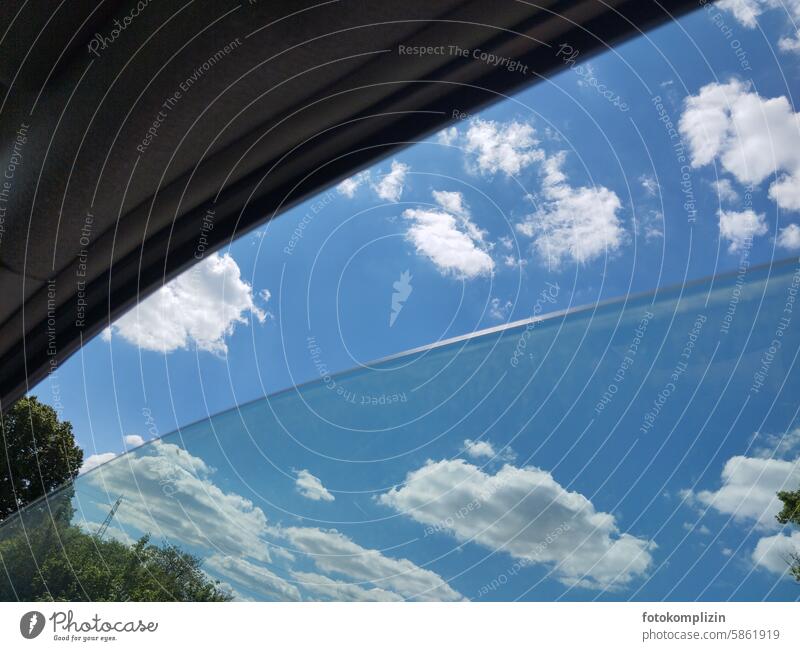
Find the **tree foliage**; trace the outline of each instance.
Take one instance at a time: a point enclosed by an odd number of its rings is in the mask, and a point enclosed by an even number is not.
[[[786,524],[791,523],[800,526],[800,489],[795,491],[781,491],[777,493],[778,498],[782,501],[783,507],[781,511],[775,518],[782,524]],[[790,555],[790,571],[796,580],[800,582],[800,554],[794,553]]]
[[[131,545],[112,539],[101,539],[68,522],[71,508],[68,497],[59,507],[36,505],[37,514],[22,513],[0,528],[0,601],[230,601],[232,596],[202,571],[201,560],[169,544],[154,545],[146,535]],[[24,532],[20,525],[25,518]]]
[[[83,461],[83,451],[76,445],[71,423],[67,421],[61,421],[53,408],[40,402],[34,397],[27,397],[19,400],[3,415],[0,430],[2,437],[0,444],[0,522],[21,507],[52,491],[76,477]]]

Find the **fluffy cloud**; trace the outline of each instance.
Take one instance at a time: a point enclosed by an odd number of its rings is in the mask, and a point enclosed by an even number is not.
[[[457,141],[458,137],[458,129],[455,127],[448,127],[439,132],[436,137],[437,143],[448,146],[453,145]]]
[[[463,444],[465,453],[470,457],[474,459],[479,459],[483,458],[492,459],[502,459],[506,461],[513,461],[517,456],[509,446],[498,452],[490,441],[486,440],[477,441],[469,439],[466,439]]]
[[[724,178],[712,182],[711,184],[717,194],[720,203],[731,203],[736,201],[739,199],[739,195],[733,187],[732,182],[728,179]]]
[[[402,487],[396,487],[381,496],[378,501],[424,524],[443,528],[460,541],[473,541],[493,551],[504,551],[526,562],[552,565],[555,576],[566,585],[576,585],[593,589],[620,589],[645,575],[652,561],[650,550],[655,546],[651,542],[619,531],[613,515],[597,511],[589,500],[579,493],[567,491],[547,472],[534,467],[520,468],[506,464],[493,476],[462,459],[429,461],[421,468],[408,474]]]
[[[622,205],[616,193],[603,186],[575,187],[570,185],[561,169],[565,158],[565,151],[560,153],[547,159],[544,164],[544,177],[542,193],[545,201],[538,211],[530,215],[517,225],[517,230],[522,234],[533,238],[534,248],[540,257],[551,266],[558,267],[565,260],[571,260],[577,263],[585,263],[617,250],[624,244],[626,235],[618,215]]]
[[[378,588],[396,593],[406,599],[425,601],[449,601],[462,600],[463,596],[451,588],[438,574],[420,567],[408,560],[390,558],[378,551],[364,548],[337,531],[306,527],[291,527],[282,530],[282,534],[297,550],[310,555],[317,567],[322,571],[345,576],[357,582],[367,582]]]
[[[731,516],[738,522],[747,524],[752,523],[760,530],[778,530],[781,526],[774,517],[782,510],[783,504],[775,494],[782,490],[794,490],[800,483],[800,457],[795,456],[800,449],[800,428],[781,435],[759,433],[753,443],[753,456],[734,456],[727,461],[722,471],[720,488],[716,491],[682,492],[686,499],[696,501],[725,515]],[[788,552],[800,550],[800,533],[796,532],[789,536],[779,533],[761,538],[752,554],[752,559],[756,566],[781,574],[786,570]]]
[[[99,453],[91,455],[84,460],[79,472],[79,475],[85,473],[118,456],[112,452],[107,452],[105,453]]]
[[[787,572],[793,556],[800,554],[800,531],[794,531],[790,535],[780,534],[761,538],[757,544],[752,554],[752,559],[755,565],[773,573],[790,576]]]
[[[315,476],[305,469],[296,471],[296,478],[295,483],[297,491],[304,497],[314,501],[334,501],[335,497],[325,488],[320,479]]]
[[[156,440],[150,445],[126,456],[125,460],[104,466],[85,479],[109,494],[137,496],[124,502],[116,517],[125,529],[134,529],[188,545],[214,549],[220,553],[236,557],[249,557],[257,561],[269,562],[271,558],[267,544],[262,538],[268,531],[266,515],[249,500],[235,493],[227,493],[212,481],[214,471],[201,459],[188,453],[174,444]]]
[[[105,466],[83,479],[104,494],[127,496],[115,517],[115,527],[136,537],[147,532],[180,546],[211,551],[202,566],[208,574],[231,584],[235,595],[241,590],[253,593],[258,599],[299,600],[302,596],[296,585],[283,578],[269,564],[281,562],[290,565],[285,571],[316,585],[306,587],[317,594],[334,591],[339,599],[355,598],[373,600],[458,600],[464,598],[435,573],[422,568],[408,560],[391,558],[378,551],[362,547],[341,533],[306,527],[283,527],[268,523],[263,511],[242,495],[223,490],[213,480],[216,471],[200,458],[173,444],[157,440],[119,461]],[[302,573],[291,567],[298,558],[288,550],[290,546],[308,555],[319,570],[346,578],[349,582]],[[96,523],[85,522],[86,530],[96,530]]]
[[[780,490],[792,490],[800,484],[800,464],[797,459],[792,461],[774,458],[735,456],[727,461],[722,471],[720,488],[715,491],[704,490],[694,494],[688,493],[702,504],[712,508],[741,522],[754,522],[760,529],[778,528],[775,516],[782,508],[782,504],[775,494]]]
[[[379,588],[365,588],[357,584],[338,581],[326,576],[314,573],[302,572],[292,572],[292,577],[307,591],[322,597],[338,601],[378,602],[403,601],[403,597],[393,592]]]
[[[460,192],[440,192],[434,191],[433,196],[440,208],[424,208],[408,209],[403,212],[403,218],[411,222],[405,236],[415,247],[418,253],[430,259],[442,274],[452,274],[459,278],[469,279],[494,272],[494,261],[487,252],[488,247],[484,238],[485,234],[471,221],[468,208]]]
[[[757,434],[754,441],[753,456],[764,458],[783,458],[797,451],[800,452],[800,427],[780,435],[776,434]]]
[[[531,125],[514,121],[502,123],[477,119],[470,122],[465,134],[457,140],[468,157],[467,167],[471,171],[487,175],[492,175],[501,172],[509,176],[516,175],[524,168],[535,162],[544,160],[544,152],[537,147],[538,141],[535,137],[535,131]]]
[[[800,52],[800,31],[796,31],[793,36],[781,38],[778,43],[779,49],[784,52],[793,52],[795,53]]]
[[[756,185],[775,174],[778,178],[770,185],[769,195],[781,208],[800,211],[800,121],[785,96],[767,99],[750,90],[749,85],[734,79],[725,84],[712,83],[702,87],[697,95],[687,97],[678,128],[688,141],[694,167],[701,167],[718,159],[725,170],[733,175],[740,183]]]
[[[258,565],[241,558],[216,554],[204,560],[203,568],[212,578],[225,579],[233,583],[237,587],[254,592],[262,600],[270,598],[279,601],[300,601],[301,597],[298,588],[262,565]]]
[[[762,12],[766,3],[764,0],[718,0],[717,5],[720,9],[730,11],[741,24],[752,29],[757,23],[757,18]]]
[[[378,197],[386,201],[395,202],[399,201],[403,192],[406,175],[411,168],[407,165],[394,160],[391,164],[390,172],[381,178],[379,182],[373,184],[373,188]]]
[[[764,213],[755,213],[751,208],[740,212],[719,210],[719,219],[720,237],[729,241],[728,251],[733,254],[744,249],[749,241],[756,237],[767,233],[767,227]]]
[[[493,458],[496,454],[493,445],[488,441],[474,441],[470,439],[465,439],[464,444],[465,452],[471,457],[476,459],[483,458]]]
[[[781,230],[780,231],[777,240],[777,245],[782,248],[792,251],[800,250],[800,227],[796,224],[790,224]]]
[[[143,349],[167,353],[194,344],[199,349],[222,355],[228,351],[224,338],[232,334],[237,324],[246,324],[250,314],[263,323],[267,315],[255,304],[251,285],[242,279],[238,265],[228,253],[221,255],[214,253],[158,290],[116,321],[106,336],[117,335]]]
[[[443,209],[452,214],[460,216],[469,216],[469,210],[464,200],[462,193],[454,191],[433,191],[432,194],[435,202]]]
[[[352,199],[359,187],[370,180],[370,172],[368,171],[363,171],[348,178],[339,183],[336,188],[338,193]]]
[[[757,19],[764,12],[773,8],[780,8],[789,13],[792,18],[796,19],[800,19],[800,0],[718,0],[717,5],[720,9],[730,11],[739,22],[746,27],[753,28],[757,26]]]
[[[124,437],[125,446],[130,448],[137,447],[144,444],[145,440],[139,435],[135,434],[131,434]]]

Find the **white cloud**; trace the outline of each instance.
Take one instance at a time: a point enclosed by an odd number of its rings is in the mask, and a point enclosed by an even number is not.
[[[214,472],[204,461],[173,444],[155,440],[149,445],[115,463],[104,466],[85,479],[111,495],[128,495],[137,497],[124,501],[115,517],[126,530],[133,529],[187,545],[213,549],[222,554],[237,557],[247,557],[268,563],[271,559],[267,543],[262,538],[268,531],[267,520],[262,510],[241,495],[225,492],[211,480]]]
[[[232,582],[234,586],[254,592],[261,599],[270,598],[280,601],[300,601],[301,597],[298,588],[262,565],[253,563],[241,558],[216,554],[204,560],[203,569],[214,578],[226,579]]]
[[[504,551],[529,563],[553,565],[555,577],[565,584],[595,589],[619,589],[644,576],[652,561],[650,550],[655,546],[651,542],[619,531],[613,515],[596,511],[592,503],[581,494],[565,490],[549,473],[534,467],[520,468],[506,464],[493,476],[462,459],[430,461],[421,468],[408,474],[403,485],[380,496],[379,501],[423,524],[444,528],[460,541],[472,541],[494,551]]]
[[[509,176],[516,175],[524,168],[535,162],[544,160],[544,152],[536,146],[540,143],[535,137],[535,131],[531,125],[515,121],[505,122],[488,121],[473,118],[461,140],[463,148],[468,157],[467,166],[469,170],[487,175],[492,175],[501,172]]]
[[[778,43],[779,49],[784,52],[791,52],[795,53],[800,52],[800,31],[796,31],[793,36],[781,38]]]
[[[336,188],[339,193],[340,194],[349,198],[353,198],[359,187],[370,180],[370,172],[366,170],[352,176],[339,183]]]
[[[136,434],[125,435],[124,440],[126,447],[130,448],[137,447],[144,444],[145,440],[140,435]]]
[[[229,254],[214,253],[146,298],[112,325],[113,334],[118,335],[127,341],[144,349],[167,353],[194,344],[199,349],[222,355],[228,351],[224,338],[232,334],[237,324],[248,324],[248,314],[263,322],[267,315],[254,303],[252,286],[241,278],[239,266]]]
[[[621,209],[621,203],[616,193],[603,186],[577,187],[570,186],[561,168],[565,158],[565,151],[547,159],[544,164],[543,196],[545,201],[538,211],[526,217],[522,223],[517,224],[517,230],[522,234],[533,238],[534,250],[551,266],[558,267],[566,259],[579,263],[587,263],[601,256],[618,250],[626,240],[618,213]]]
[[[379,182],[373,184],[373,189],[377,193],[378,197],[386,201],[395,202],[399,201],[403,192],[406,175],[410,169],[408,165],[392,160],[390,172],[381,178]]]
[[[470,439],[465,439],[464,444],[465,450],[468,455],[473,458],[492,458],[497,455],[490,441],[474,441]]]
[[[792,251],[800,250],[800,227],[796,224],[790,224],[779,231],[779,234],[777,240],[777,245],[782,248]]]
[[[448,127],[439,132],[436,137],[438,143],[448,146],[453,145],[457,141],[458,137],[458,129],[455,127]]]
[[[452,274],[459,278],[468,279],[491,274],[494,270],[494,261],[487,252],[488,247],[484,239],[485,234],[471,221],[468,208],[460,192],[439,192],[433,191],[434,199],[443,208],[439,209],[422,208],[408,209],[403,212],[403,218],[412,222],[407,231],[406,237],[415,247],[418,253],[429,258],[443,275]]]
[[[656,195],[660,187],[654,176],[644,174],[639,177],[640,184],[645,191],[646,195],[652,197]]]
[[[486,458],[491,459],[501,459],[505,461],[513,461],[516,457],[515,452],[509,447],[505,447],[502,451],[498,452],[489,440],[485,440],[477,441],[469,439],[465,439],[464,444],[464,449],[467,455],[474,459]]]
[[[320,479],[315,476],[305,469],[296,471],[296,479],[295,483],[297,491],[304,497],[314,501],[334,501],[335,497],[325,488]]]
[[[750,28],[756,27],[757,22],[757,17],[761,14],[765,7],[766,3],[764,0],[718,0],[717,5],[720,9],[732,12],[735,18],[743,25]]]
[[[764,12],[770,9],[779,8],[789,15],[792,19],[800,19],[800,0],[718,0],[717,5],[720,9],[730,11],[738,21],[744,26],[748,28],[755,28],[758,23],[757,19]]]
[[[261,509],[239,494],[225,491],[213,482],[215,470],[199,458],[173,444],[157,440],[124,459],[102,467],[84,479],[106,494],[131,496],[124,500],[115,518],[115,525],[138,536],[147,533],[184,547],[211,550],[211,555],[204,562],[204,568],[210,575],[230,581],[234,588],[251,591],[258,596],[283,600],[300,599],[298,588],[265,566],[277,559],[293,563],[297,558],[288,550],[289,545],[308,555],[321,571],[345,576],[355,582],[373,584],[363,587],[374,598],[391,598],[390,591],[406,599],[429,600],[457,600],[463,598],[437,574],[422,568],[407,560],[390,558],[378,551],[362,547],[341,533],[302,527],[285,528],[269,523]],[[358,588],[352,586],[349,593],[339,586],[342,599]],[[283,548],[275,540],[283,541]]]
[[[364,548],[337,531],[306,527],[291,527],[282,530],[282,535],[288,539],[296,549],[309,555],[321,571],[342,575],[358,582],[367,582],[378,588],[391,591],[407,599],[425,601],[448,601],[463,600],[462,596],[448,585],[438,574],[420,567],[408,560],[390,558],[378,551]]]
[[[743,250],[751,239],[768,233],[764,213],[755,213],[751,208],[740,212],[719,210],[719,219],[720,237],[729,241],[728,252],[735,253]]]
[[[730,180],[726,178],[722,178],[711,183],[712,186],[717,194],[719,203],[731,203],[736,201],[739,199],[739,195],[734,188]]]
[[[753,521],[761,529],[773,529],[779,526],[775,517],[782,507],[782,503],[775,494],[781,490],[794,490],[800,483],[800,465],[796,459],[792,461],[773,458],[759,458],[740,456],[734,456],[727,461],[722,471],[720,488],[715,491],[704,490],[693,494],[689,491],[688,496],[696,498],[699,502],[741,522]]]
[[[451,191],[433,191],[432,194],[435,202],[446,211],[452,214],[460,216],[469,216],[469,211],[464,200],[462,193]]]
[[[753,456],[764,458],[783,458],[796,451],[800,452],[800,427],[781,435],[775,434],[757,434],[755,440],[764,442],[753,448]]]
[[[378,602],[389,602],[404,601],[403,597],[393,592],[379,588],[365,588],[357,584],[342,581],[338,581],[326,576],[314,573],[302,572],[292,572],[292,576],[301,586],[304,590],[329,599],[339,601]]]
[[[83,474],[116,457],[116,453],[110,452],[94,454],[84,459],[78,474]]]
[[[788,572],[789,566],[792,561],[792,555],[800,554],[800,531],[794,531],[790,535],[780,534],[761,538],[757,544],[752,554],[752,559],[755,565],[773,573],[791,576]]]
[[[725,84],[712,83],[702,87],[697,95],[686,98],[678,129],[688,141],[694,167],[704,166],[718,158],[723,168],[743,184],[756,185],[775,174],[778,178],[770,185],[769,195],[781,208],[800,211],[800,120],[785,96],[767,99],[750,90],[749,85],[734,79]]]
[[[498,297],[493,297],[490,302],[489,309],[489,316],[496,320],[502,320],[506,319],[514,305],[509,299],[503,303]]]

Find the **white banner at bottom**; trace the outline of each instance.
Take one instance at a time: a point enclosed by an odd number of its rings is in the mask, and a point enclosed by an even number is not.
[[[345,648],[349,651],[370,650],[448,649],[469,650],[537,648],[602,649],[749,649],[772,650],[800,648],[800,606],[796,603],[415,603],[230,603],[226,604],[126,603],[0,603],[0,649],[73,649],[94,648],[150,650],[196,648],[225,650],[261,648]]]

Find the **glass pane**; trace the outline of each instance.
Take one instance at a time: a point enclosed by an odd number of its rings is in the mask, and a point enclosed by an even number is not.
[[[800,378],[795,364],[800,336],[792,321],[800,268],[792,261],[520,322],[420,349],[271,395],[183,428],[86,473],[65,491],[7,521],[0,530],[0,551],[5,571],[0,588],[5,599],[24,594],[42,566],[39,540],[64,540],[68,558],[70,530],[63,521],[96,533],[118,497],[122,499],[103,537],[131,541],[145,534],[202,558],[204,570],[240,599],[550,600],[554,599],[725,600],[795,599],[796,587],[776,573],[758,570],[780,560],[785,537],[772,526],[778,509],[775,490],[796,488],[799,473],[785,457],[797,442],[792,436]],[[539,287],[529,314],[544,314],[566,288],[548,280]],[[762,499],[745,499],[743,478],[768,473]],[[92,598],[91,576],[79,586]],[[306,341],[312,358],[318,342]]]

